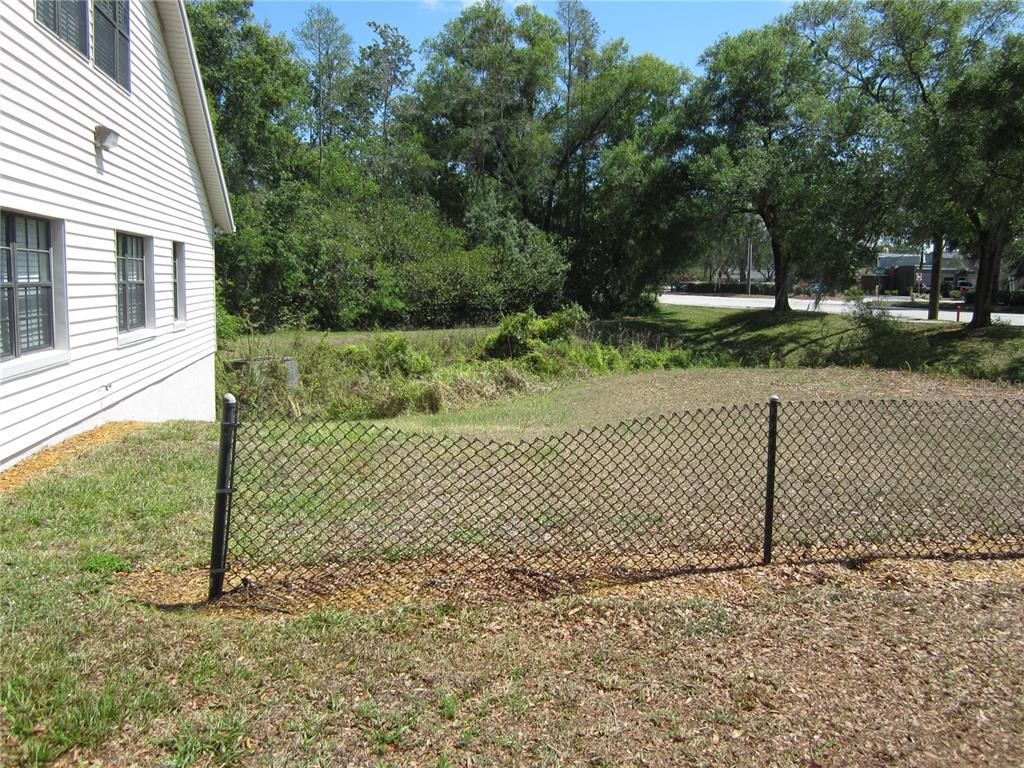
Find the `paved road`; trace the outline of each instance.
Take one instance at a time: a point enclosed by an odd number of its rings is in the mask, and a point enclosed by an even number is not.
[[[691,294],[667,293],[659,295],[659,302],[666,304],[675,305],[732,308],[771,308],[774,302],[772,297],[758,296],[715,296]],[[927,312],[925,308],[888,307],[892,316],[904,320],[927,322]],[[836,299],[826,299],[821,302],[817,311],[833,314],[843,314],[849,312],[849,307],[844,301]],[[1018,326],[1024,326],[1024,313],[992,313],[993,321]],[[790,297],[790,304],[793,309],[815,311],[813,299]],[[956,322],[956,311],[942,310],[939,314],[940,321],[949,322]],[[972,316],[970,311],[962,311],[960,319],[961,324],[969,322]],[[879,303],[889,303],[882,298]]]

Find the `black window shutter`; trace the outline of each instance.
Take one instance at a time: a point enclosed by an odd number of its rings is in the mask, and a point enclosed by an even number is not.
[[[101,3],[97,3],[94,18],[94,52],[95,62],[98,67],[113,78],[116,72],[115,30],[113,21],[101,11]]]
[[[55,32],[57,31],[56,0],[36,0],[36,18],[43,24]]]
[[[84,55],[88,53],[87,30],[87,4],[84,0],[66,1],[57,3],[58,25],[59,35],[76,48]]]
[[[130,54],[129,9],[127,0],[94,0],[95,51],[94,55],[97,66],[120,83],[125,89],[130,89]]]

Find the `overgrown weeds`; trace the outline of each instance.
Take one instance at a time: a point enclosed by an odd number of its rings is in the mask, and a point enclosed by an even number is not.
[[[416,348],[407,334],[392,332],[375,335],[368,342],[334,346],[324,338],[314,342],[297,333],[281,355],[280,343],[273,351],[252,336],[242,358],[220,363],[220,390],[237,393],[249,408],[334,419],[388,418],[407,413],[428,413],[501,399],[509,395],[536,389],[556,380],[568,380],[620,371],[731,365],[729,355],[699,353],[665,343],[654,349],[635,342],[619,346],[581,337],[590,321],[580,305],[571,305],[544,317],[531,310],[504,317],[496,331],[469,345],[438,340]],[[298,380],[289,380],[290,360],[298,366]]]

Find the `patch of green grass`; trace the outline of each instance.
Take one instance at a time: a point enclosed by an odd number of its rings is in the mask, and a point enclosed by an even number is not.
[[[244,740],[248,733],[244,717],[232,712],[215,712],[206,714],[199,722],[181,719],[176,733],[166,744],[173,753],[168,763],[175,768],[186,768],[190,766],[211,764],[219,766],[231,766],[239,763],[245,754]]]
[[[84,571],[105,576],[110,576],[116,573],[122,573],[130,570],[130,565],[127,560],[115,554],[103,552],[92,552],[81,557],[80,566]]]
[[[442,719],[449,721],[454,720],[459,710],[459,698],[455,693],[444,690],[438,690],[437,695],[438,705],[440,710]]]

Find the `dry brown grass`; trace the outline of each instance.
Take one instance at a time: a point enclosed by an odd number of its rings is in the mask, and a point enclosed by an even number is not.
[[[321,607],[299,616],[230,611],[219,621],[246,620],[230,631],[233,647],[247,634],[282,635],[307,627],[288,655],[289,680],[283,687],[257,675],[248,702],[239,703],[248,718],[236,764],[288,763],[369,765],[876,766],[1015,765],[1024,761],[1024,626],[1024,561],[882,561],[855,568],[833,565],[782,566],[676,577],[643,584],[611,586],[591,594],[465,610],[443,603],[422,609],[399,605],[383,607],[361,619],[347,610]],[[83,760],[101,759],[115,765],[156,762],[167,753],[152,745],[166,725],[158,722],[148,738],[131,724],[99,749],[79,754]]]
[[[143,601],[193,602],[205,595],[216,446],[216,430],[209,425],[167,424],[125,435],[60,465],[3,495],[0,519],[0,764],[108,766],[699,766],[1003,766],[1024,764],[1024,561],[876,561],[859,568],[817,564],[679,576],[648,583],[592,585],[590,591],[537,599],[467,601],[436,593],[350,603],[312,602],[289,611],[215,608],[155,609]],[[665,386],[663,400],[628,376],[615,386],[627,419],[664,404],[714,394],[714,375],[729,387],[739,372],[725,371],[698,380],[652,377]],[[591,423],[596,395],[581,390],[542,429],[572,429]],[[723,398],[757,395],[779,381],[763,370]],[[909,396],[958,386],[955,381],[926,379]],[[448,576],[465,591],[474,587],[454,571]],[[863,374],[828,383],[830,393]],[[528,422],[513,438],[539,433]],[[865,388],[885,383],[866,372]]]

